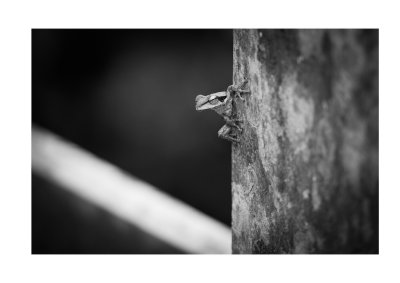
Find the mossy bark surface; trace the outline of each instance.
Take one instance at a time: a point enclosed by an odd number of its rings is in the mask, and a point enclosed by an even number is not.
[[[238,117],[243,119],[241,141],[232,145],[232,180],[233,200],[232,209],[233,253],[378,253],[378,152],[379,148],[378,107],[378,30],[234,30],[234,83],[238,84],[246,77],[250,82],[251,95],[245,96],[245,102],[235,98],[234,107]]]

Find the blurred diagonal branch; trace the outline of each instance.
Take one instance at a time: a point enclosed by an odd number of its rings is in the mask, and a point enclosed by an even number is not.
[[[71,143],[39,127],[33,126],[32,131],[32,168],[33,172],[49,180],[58,184],[77,195],[97,205],[115,215],[141,228],[147,232],[186,252],[193,253],[231,253],[231,233],[229,228],[224,225],[176,199],[163,193],[152,186],[138,179],[128,175],[118,168]]]

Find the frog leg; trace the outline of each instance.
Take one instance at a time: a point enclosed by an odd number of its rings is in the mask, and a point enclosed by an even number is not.
[[[232,132],[232,128],[228,125],[224,125],[218,132],[218,137],[228,140],[232,142],[239,142],[239,139],[231,134]]]
[[[246,79],[238,86],[230,85],[227,89],[227,93],[234,94],[235,94],[243,101],[244,99],[241,94],[249,94],[250,92],[250,90],[248,89],[244,89],[244,86],[248,83],[248,79],[244,78]]]
[[[243,122],[243,120],[239,119],[233,119],[227,116],[223,116],[226,123],[228,125],[231,127],[237,128],[236,129],[240,132],[242,132],[242,128],[237,124]]]

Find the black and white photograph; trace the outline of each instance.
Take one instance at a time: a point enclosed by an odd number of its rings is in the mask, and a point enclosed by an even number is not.
[[[379,111],[378,66],[379,30],[374,29],[131,29],[32,29],[32,254],[39,254],[367,254],[379,254]]]

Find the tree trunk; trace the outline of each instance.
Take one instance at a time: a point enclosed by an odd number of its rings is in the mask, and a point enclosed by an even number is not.
[[[243,119],[243,131],[240,143],[232,144],[232,180],[233,200],[232,209],[233,253],[378,253],[378,145],[378,30],[234,30],[234,84],[240,84],[246,76],[252,93],[245,97],[245,102],[235,98],[235,110],[239,118]]]

